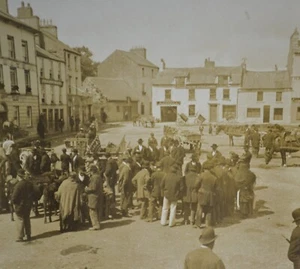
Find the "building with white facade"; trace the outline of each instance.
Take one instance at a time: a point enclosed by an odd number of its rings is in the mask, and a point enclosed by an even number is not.
[[[238,121],[241,123],[254,123],[258,124],[262,123],[285,124],[290,123],[291,119],[291,109],[292,87],[291,89],[289,74],[287,70],[281,71],[276,70],[274,71],[252,71],[244,70],[242,85],[238,92]]]
[[[39,33],[36,29],[18,20],[9,14],[7,0],[1,0],[0,3],[0,127],[1,134],[2,122],[6,119],[12,121],[20,127],[29,131],[35,131],[39,114],[37,67],[35,43],[35,35]]]
[[[241,85],[242,71],[242,66],[230,67],[217,67],[213,61],[206,59],[204,67],[190,68],[167,68],[163,67],[163,70],[159,72],[153,83],[152,92],[152,106],[153,116],[163,122],[176,121],[179,114],[184,114],[189,117],[188,122],[194,122],[197,117],[201,114],[206,120],[206,122],[222,122],[231,119],[236,119],[237,115],[237,92]]]

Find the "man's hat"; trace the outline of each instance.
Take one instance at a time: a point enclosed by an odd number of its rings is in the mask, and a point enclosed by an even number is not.
[[[216,240],[217,236],[216,234],[215,236],[215,232],[213,228],[211,227],[207,227],[203,229],[202,233],[199,238],[200,243],[204,245],[210,244],[211,243]]]
[[[138,139],[138,143],[142,143],[144,141],[141,139],[142,138]]]
[[[214,143],[214,145],[213,143],[211,147],[214,149],[214,148],[218,148],[218,145]]]
[[[18,176],[23,177],[26,175],[26,171],[23,169],[19,169],[17,173]]]
[[[293,223],[294,222],[295,222],[299,220],[300,220],[300,208],[295,209],[292,213],[292,215],[294,219]]]

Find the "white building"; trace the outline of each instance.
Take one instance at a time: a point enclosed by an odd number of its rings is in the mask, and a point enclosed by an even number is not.
[[[6,119],[13,121],[22,128],[32,132],[36,130],[39,113],[38,100],[38,93],[37,70],[35,43],[35,36],[38,32],[36,29],[18,20],[9,14],[7,0],[1,0],[0,3],[0,127],[1,134],[2,122]]]
[[[214,62],[208,60],[205,60],[205,66],[196,68],[165,68],[159,73],[153,83],[152,92],[152,109],[154,117],[164,122],[177,120],[178,114],[184,114],[189,117],[188,122],[194,122],[197,117],[201,114],[206,120],[206,122],[222,122],[231,119],[236,119],[237,109],[237,92],[241,85],[242,71],[242,66],[230,67],[216,67]]]
[[[291,101],[292,89],[291,89],[288,71],[270,71],[266,72],[262,71],[245,71],[243,75],[243,85],[238,93],[238,121],[242,123],[275,123],[279,124],[290,123],[291,119]]]

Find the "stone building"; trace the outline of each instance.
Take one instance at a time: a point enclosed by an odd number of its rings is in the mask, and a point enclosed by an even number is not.
[[[10,15],[9,13],[7,0],[0,0],[0,132],[2,127],[2,123],[6,118],[11,121],[32,133],[36,129],[39,113],[38,91],[37,68],[35,42],[35,35],[38,34],[38,30],[31,26],[24,23]]]
[[[17,18],[27,24],[39,31],[36,37],[36,43],[42,50],[52,54],[53,68],[58,68],[54,70],[52,76],[56,76],[55,86],[60,87],[62,92],[59,96],[67,95],[61,99],[62,105],[57,99],[57,103],[51,103],[53,108],[50,108],[50,115],[47,117],[50,123],[58,114],[59,116],[64,115],[66,127],[68,126],[70,116],[79,117],[82,123],[83,122],[88,119],[88,106],[91,99],[84,94],[81,89],[82,84],[81,79],[81,68],[80,59],[81,55],[76,51],[66,44],[59,40],[57,26],[53,25],[51,20],[40,20],[39,16],[34,16],[32,7],[28,4],[26,7],[23,1],[18,11]],[[41,84],[41,90],[51,90],[51,86],[46,88]],[[61,62],[63,60],[65,68],[61,65],[53,63],[56,62]],[[38,70],[39,74],[46,74],[43,69]],[[62,108],[63,102],[66,101],[66,108]],[[58,73],[61,72],[61,79],[58,78]],[[62,81],[63,85],[59,82],[57,82],[58,80]],[[67,110],[62,112],[61,109],[65,109]],[[62,70],[59,71],[59,65]],[[43,80],[43,84],[45,84],[45,80]],[[51,92],[46,94],[51,95]],[[50,85],[48,79],[47,83]],[[54,112],[58,110],[60,112]],[[55,62],[53,57],[55,57]]]
[[[176,121],[179,114],[185,114],[188,118],[189,123],[195,122],[199,115],[205,118],[207,122],[222,122],[231,119],[236,119],[237,115],[237,93],[238,89],[241,85],[242,71],[242,66],[226,67],[215,66],[215,62],[206,59],[204,67],[190,68],[166,68],[163,60],[163,65],[162,69],[153,82],[152,97],[153,116],[158,119],[164,122],[172,121]]]
[[[147,59],[147,52],[145,48],[135,48],[128,51],[116,50],[110,55],[99,65],[98,70],[98,77],[109,78],[114,78],[121,79],[125,80],[130,87],[132,91],[130,95],[131,98],[138,98],[138,114],[145,115],[152,115],[152,81],[156,76],[159,70],[159,68]]]
[[[252,71],[244,70],[242,85],[238,92],[238,121],[242,123],[255,123],[259,124],[261,123],[286,124],[291,122],[291,103],[292,89],[290,82],[289,74],[287,70],[280,71],[276,69],[275,71]]]

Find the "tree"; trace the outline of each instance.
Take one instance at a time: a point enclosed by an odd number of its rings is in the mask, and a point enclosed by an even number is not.
[[[86,77],[92,76],[96,76],[97,74],[97,67],[99,64],[99,63],[92,60],[93,53],[92,53],[88,47],[83,46],[81,47],[75,47],[74,49],[81,54],[81,67],[82,81],[84,81]]]

